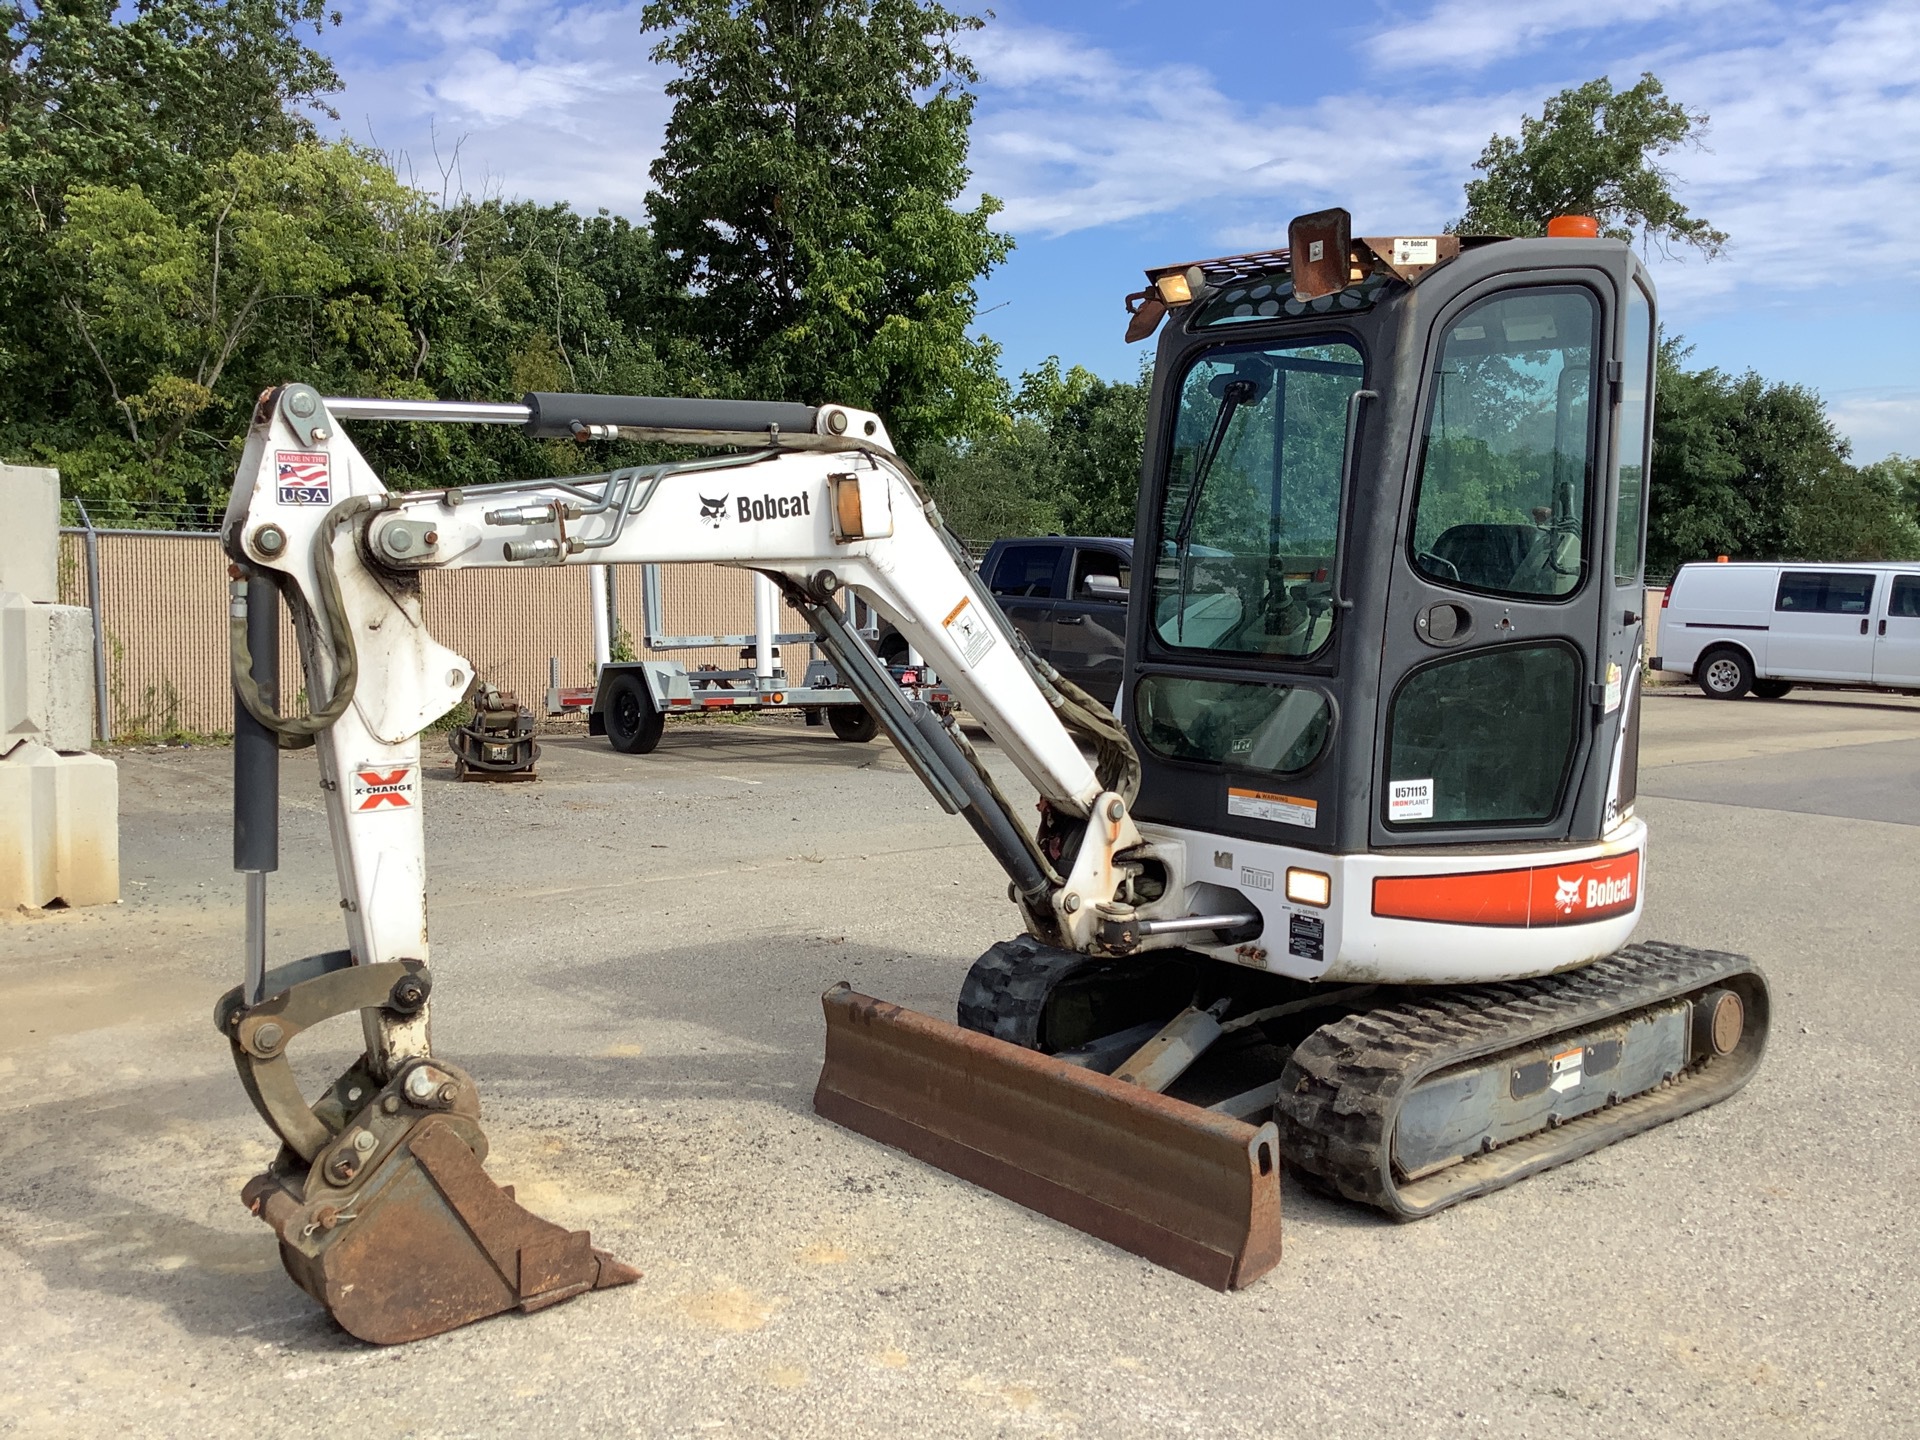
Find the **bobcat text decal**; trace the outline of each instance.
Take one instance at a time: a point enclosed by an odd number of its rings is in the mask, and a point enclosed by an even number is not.
[[[1638,901],[1641,855],[1637,851],[1574,863],[1505,870],[1376,878],[1374,882],[1373,913],[1378,916],[1458,924],[1536,928],[1599,921],[1630,913]]]

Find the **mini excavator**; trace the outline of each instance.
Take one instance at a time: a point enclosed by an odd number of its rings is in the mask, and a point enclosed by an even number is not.
[[[1405,1220],[1493,1190],[1729,1096],[1758,1066],[1770,1019],[1765,978],[1741,956],[1630,939],[1643,908],[1648,831],[1635,810],[1655,292],[1633,251],[1574,217],[1540,238],[1354,237],[1344,210],[1297,218],[1284,249],[1156,269],[1128,303],[1130,339],[1160,332],[1147,426],[1119,716],[1093,701],[1027,649],[873,415],[846,406],[536,393],[515,404],[325,398],[301,383],[266,392],[255,410],[223,532],[235,579],[236,867],[248,874],[247,972],[215,1013],[248,1094],[283,1146],[243,1199],[277,1233],[286,1270],[354,1336],[391,1344],[638,1278],[588,1238],[534,1216],[488,1177],[474,1080],[431,1049],[419,733],[463,698],[475,671],[422,624],[423,571],[625,562],[712,562],[770,576],[935,799],[968,823],[1005,871],[1023,932],[977,960],[950,1023],[838,987],[829,992],[817,1113],[1206,1284],[1247,1286],[1280,1258],[1280,1171]],[[688,460],[551,479],[392,494],[341,428],[362,420],[516,425],[535,438],[648,440],[699,448]],[[347,931],[343,950],[269,965],[264,876],[275,864],[278,750],[309,743],[317,748]],[[939,674],[1040,800],[1027,825],[956,723],[905,696],[847,620],[851,595],[880,610]],[[357,1010],[367,1049],[315,1100],[295,1083],[287,1051],[304,1028]],[[310,713],[283,715],[274,697],[276,613],[283,598],[295,619]]]

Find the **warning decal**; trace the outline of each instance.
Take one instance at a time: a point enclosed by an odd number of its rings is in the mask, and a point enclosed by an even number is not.
[[[1226,808],[1229,815],[1286,824],[1313,829],[1317,823],[1317,801],[1300,797],[1229,787]]]
[[[1583,1078],[1584,1047],[1577,1047],[1552,1056],[1550,1089],[1561,1093],[1578,1088]]]
[[[368,762],[355,768],[352,775],[352,811],[357,812],[388,810],[406,810],[414,807],[416,790],[416,767],[412,765],[388,766]]]
[[[971,604],[970,598],[963,597],[942,623],[952,643],[958,648],[967,665],[975,665],[993,647],[994,639],[991,626]]]
[[[330,480],[330,456],[324,452],[278,451],[274,457],[279,503],[293,505],[331,505]]]

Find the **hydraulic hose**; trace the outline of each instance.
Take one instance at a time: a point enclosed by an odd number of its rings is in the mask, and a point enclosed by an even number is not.
[[[333,660],[332,692],[326,704],[305,717],[284,717],[265,701],[252,675],[252,661],[245,617],[235,617],[230,624],[233,683],[236,694],[250,716],[276,735],[281,749],[298,749],[312,745],[316,736],[332,726],[351,704],[357,685],[357,658],[334,564],[333,544],[338,525],[383,506],[381,497],[352,496],[332,507],[321,522],[314,559],[319,606],[314,618],[320,642],[329,649]],[[286,583],[277,571],[261,571],[285,591]],[[307,674],[309,694],[313,693],[317,676]]]

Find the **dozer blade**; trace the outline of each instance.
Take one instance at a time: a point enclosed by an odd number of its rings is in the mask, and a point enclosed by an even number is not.
[[[1222,1290],[1246,1286],[1279,1262],[1281,1247],[1278,1135],[1273,1124],[1254,1126],[841,987],[825,993],[826,1055],[814,1102],[820,1115],[1193,1279]]]
[[[633,1282],[641,1273],[592,1246],[587,1231],[570,1232],[531,1213],[486,1175],[480,1158],[454,1117],[432,1116],[419,1121],[380,1159],[344,1206],[329,1197],[303,1202],[298,1184],[270,1171],[248,1184],[242,1199],[280,1235],[282,1260],[290,1276],[350,1334],[374,1344],[396,1344],[422,1339],[513,1309],[534,1311],[586,1292]]]

